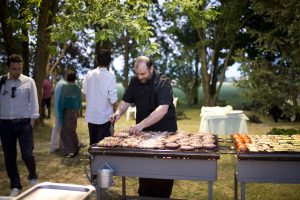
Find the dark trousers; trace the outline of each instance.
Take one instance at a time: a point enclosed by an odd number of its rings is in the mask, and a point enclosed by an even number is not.
[[[43,98],[42,101],[42,107],[41,105],[42,109],[42,114],[44,119],[45,117],[45,106],[47,109],[48,116],[46,117],[50,118],[51,114],[51,98]]]
[[[109,121],[103,124],[98,124],[88,123],[89,134],[90,138],[90,146],[94,144],[99,142],[101,140],[106,137],[111,136],[111,132],[110,128],[111,126],[111,122]]]
[[[163,179],[157,179],[143,178],[139,178],[139,188],[138,190],[139,196],[151,197],[155,197],[168,198],[171,196],[172,189],[174,181],[175,180]]]
[[[28,119],[28,122],[23,122],[13,123],[6,121],[1,120],[0,125],[1,138],[2,146],[4,154],[6,170],[11,183],[11,188],[17,188],[22,189],[21,183],[16,160],[17,158],[17,140],[18,140],[21,152],[22,159],[24,161],[29,173],[28,178],[31,179],[37,179],[36,169],[36,165],[35,160],[33,153],[34,146],[33,141],[33,132],[32,127],[30,124],[30,119]]]

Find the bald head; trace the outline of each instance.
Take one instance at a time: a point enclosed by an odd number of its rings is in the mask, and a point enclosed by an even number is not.
[[[151,61],[148,57],[144,56],[139,56],[136,60],[134,65],[135,73],[137,78],[140,82],[140,83],[144,84],[148,83],[151,79],[153,74],[153,66]]]

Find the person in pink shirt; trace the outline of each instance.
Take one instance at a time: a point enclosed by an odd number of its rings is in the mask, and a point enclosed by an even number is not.
[[[48,79],[50,78],[46,77],[43,82],[43,88],[42,105],[42,112],[43,118],[47,117],[45,115],[45,106],[47,109],[47,114],[48,114],[47,118],[50,119],[51,113],[51,105],[52,89],[52,82]]]

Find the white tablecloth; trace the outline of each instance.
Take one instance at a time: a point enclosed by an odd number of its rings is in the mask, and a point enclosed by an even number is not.
[[[248,132],[246,120],[249,120],[247,116],[243,113],[238,114],[240,113],[233,114],[229,113],[232,111],[227,111],[221,110],[221,112],[215,109],[211,109],[214,111],[210,112],[206,110],[206,112],[201,112],[200,116],[201,118],[199,131],[202,132],[212,132],[217,135],[223,135],[236,133],[236,132],[249,134],[248,133]]]

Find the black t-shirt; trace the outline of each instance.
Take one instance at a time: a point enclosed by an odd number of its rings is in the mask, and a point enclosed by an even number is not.
[[[173,102],[173,93],[171,84],[170,79],[163,75],[154,71],[152,78],[149,82],[145,84],[141,84],[137,78],[135,77],[131,80],[127,90],[123,97],[123,101],[128,103],[135,104],[137,110],[136,119],[136,123],[138,123],[149,116],[159,105],[170,105],[167,113],[160,121],[153,125],[142,130],[145,131],[166,131],[173,132],[177,131],[177,127],[176,118],[175,108]]]

